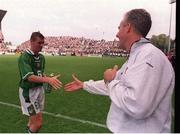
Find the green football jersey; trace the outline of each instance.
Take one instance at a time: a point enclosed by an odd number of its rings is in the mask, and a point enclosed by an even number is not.
[[[45,65],[45,59],[43,55],[41,54],[40,54],[37,56],[34,55],[32,51],[28,50],[27,50],[19,57],[18,61],[18,65],[20,74],[20,80],[19,85],[23,90],[23,95],[27,100],[29,97],[29,89],[40,86],[44,85],[42,84],[44,83],[38,83],[30,82],[27,80],[28,76],[32,75],[43,76]]]

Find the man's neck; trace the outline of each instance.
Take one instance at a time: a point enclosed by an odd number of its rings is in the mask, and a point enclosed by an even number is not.
[[[142,37],[143,36],[137,36],[139,35],[135,36],[134,36],[129,39],[127,45],[128,43],[126,50],[128,52],[130,52],[131,48],[135,42],[139,41]]]
[[[33,53],[33,54],[37,56],[39,54],[37,53],[31,48],[30,49]]]

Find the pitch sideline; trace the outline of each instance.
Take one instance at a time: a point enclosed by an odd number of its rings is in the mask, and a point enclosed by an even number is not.
[[[44,111],[43,110],[43,114],[49,115],[49,116],[61,118],[73,121],[80,122],[80,123],[93,125],[98,127],[107,128],[106,125],[90,121],[86,120],[78,119],[79,118],[75,118],[68,116],[64,116],[66,115],[52,113]],[[0,101],[0,104],[3,105],[16,108],[21,109],[19,105],[17,105],[13,104]],[[174,110],[172,107],[172,115],[174,118]]]
[[[49,115],[49,116],[61,118],[73,121],[78,122],[85,124],[88,124],[93,125],[98,127],[107,128],[106,125],[94,122],[86,120],[84,120],[72,117],[63,115],[61,114],[57,114],[44,111],[43,110],[43,114]],[[22,108],[18,105],[13,104],[0,101],[0,104],[3,105],[15,108],[21,109]]]

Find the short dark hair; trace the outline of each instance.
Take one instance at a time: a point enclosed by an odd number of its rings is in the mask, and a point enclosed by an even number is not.
[[[38,37],[42,39],[44,39],[44,37],[39,31],[37,32],[33,32],[31,35],[30,39],[31,41],[35,41],[37,38]]]
[[[126,21],[127,21],[133,25],[134,26],[134,30],[139,34],[140,34],[144,37],[146,37],[146,36],[148,33],[151,27],[152,23],[150,14],[144,9],[133,9],[129,11],[126,14]]]

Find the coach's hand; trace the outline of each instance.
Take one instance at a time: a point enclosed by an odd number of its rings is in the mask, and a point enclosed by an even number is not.
[[[72,74],[72,77],[74,81],[71,82],[65,85],[64,89],[66,90],[64,91],[75,91],[83,88],[83,82],[76,78],[74,74]]]
[[[56,90],[62,87],[62,85],[61,81],[58,80],[58,77],[60,77],[60,74],[57,75],[52,77],[48,77],[48,83]]]
[[[113,80],[115,78],[117,70],[118,70],[118,65],[113,65],[115,66],[111,69],[107,69],[104,73],[104,82],[106,83]]]

